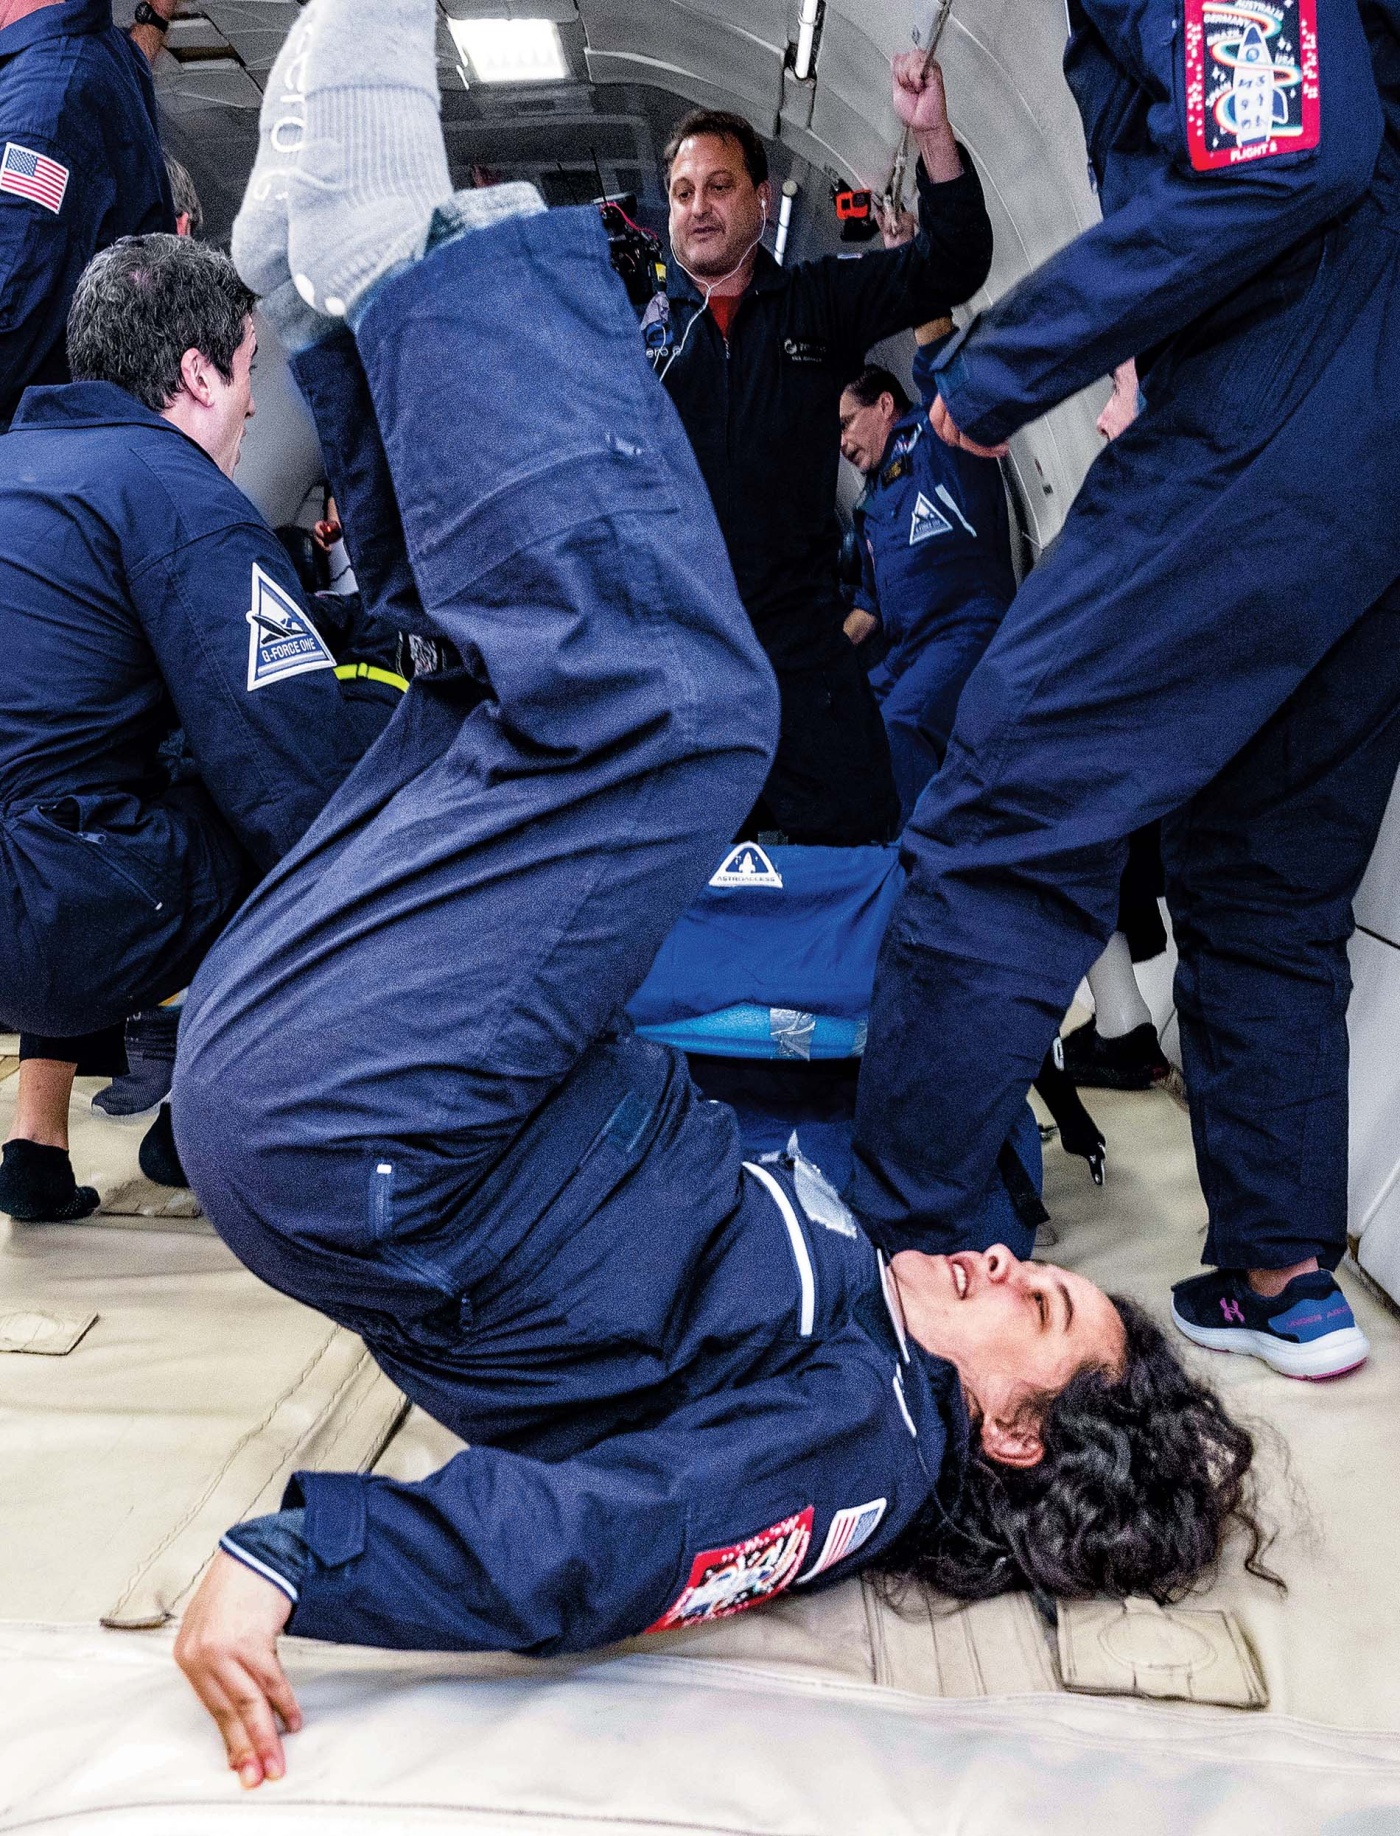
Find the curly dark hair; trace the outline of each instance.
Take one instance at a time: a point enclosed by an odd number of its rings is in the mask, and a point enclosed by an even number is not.
[[[1013,1469],[992,1460],[974,1445],[958,1499],[946,1508],[933,1499],[876,1565],[894,1581],[920,1581],[959,1599],[986,1598],[1018,1588],[1060,1598],[1148,1596],[1165,1605],[1214,1572],[1232,1526],[1248,1538],[1245,1569],[1282,1589],[1284,1584],[1261,1560],[1272,1538],[1257,1518],[1250,1472],[1256,1449],[1251,1433],[1231,1418],[1212,1389],[1189,1374],[1155,1323],[1127,1298],[1109,1296],[1125,1325],[1127,1365],[1118,1377],[1096,1367],[1082,1368],[1061,1392],[1031,1402],[1044,1448],[1043,1459],[1031,1469]]]

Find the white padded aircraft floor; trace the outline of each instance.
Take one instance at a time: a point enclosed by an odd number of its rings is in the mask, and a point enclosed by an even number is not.
[[[1272,1558],[1291,1586],[1285,1601],[1232,1566],[1189,1610],[1230,1609],[1269,1696],[1266,1711],[1066,1693],[1059,1677],[1073,1645],[1125,1649],[1117,1628],[1068,1617],[1057,1641],[1023,1597],[951,1613],[918,1597],[896,1611],[862,1583],[582,1661],[384,1655],[289,1640],[286,1655],[308,1722],[289,1747],[290,1778],[246,1798],[223,1767],[216,1737],[170,1662],[167,1617],[177,1613],[222,1526],[275,1498],[292,1466],[372,1463],[408,1478],[433,1469],[457,1444],[403,1404],[351,1337],[259,1286],[202,1225],[176,1221],[10,1229],[0,1241],[0,1339],[36,1341],[37,1316],[99,1317],[67,1355],[0,1354],[0,1829],[194,1836],[250,1826],[261,1832],[662,1830],[798,1836],[1085,1836],[1086,1831],[1387,1834],[1400,1827],[1400,1671],[1392,1552],[1400,1504],[1400,1324],[1344,1271],[1343,1280],[1375,1348],[1368,1368],[1331,1386],[1288,1383],[1247,1359],[1206,1358],[1215,1379],[1268,1436],[1266,1508],[1281,1532]],[[1110,1142],[1110,1184],[1101,1193],[1052,1145],[1046,1191],[1059,1241],[1048,1253],[1163,1311],[1170,1280],[1195,1266],[1204,1220],[1185,1114],[1169,1095],[1092,1096]],[[1117,1682],[1141,1695],[1213,1693],[1201,1632],[1181,1616],[1147,1626]],[[139,1131],[92,1115],[88,1080],[74,1097],[74,1159],[79,1176],[110,1194],[133,1175]],[[0,1124],[7,1124],[14,1084],[0,1082]]]

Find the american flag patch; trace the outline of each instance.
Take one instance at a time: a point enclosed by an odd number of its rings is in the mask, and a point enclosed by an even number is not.
[[[0,192],[8,192],[36,203],[56,214],[60,212],[70,175],[69,169],[56,161],[14,142],[7,142],[0,163]]]
[[[885,1497],[864,1504],[839,1510],[832,1519],[819,1559],[810,1571],[800,1579],[797,1585],[803,1585],[860,1548],[873,1534],[883,1517],[887,1506]]]

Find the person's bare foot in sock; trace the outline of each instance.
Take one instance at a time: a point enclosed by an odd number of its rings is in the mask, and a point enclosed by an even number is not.
[[[268,76],[260,112],[258,151],[232,231],[231,254],[242,279],[260,297],[271,294],[291,280],[287,257],[287,197],[305,137],[306,54],[312,38],[319,6],[314,0],[292,25]]]
[[[534,186],[518,183],[452,194],[440,124],[435,51],[436,11],[429,0],[315,0],[291,30],[270,74],[260,117],[259,150],[233,233],[233,256],[243,278],[262,298],[262,308],[291,351],[314,343],[394,265],[423,253],[435,210],[451,201],[452,225],[458,229],[482,228],[511,216],[540,213],[546,208]]]
[[[305,132],[291,172],[288,193],[288,258],[293,281],[308,306],[331,317],[341,317],[390,268],[421,253],[433,212],[453,193],[441,128],[436,66],[437,9],[427,0],[317,0],[302,74]]]

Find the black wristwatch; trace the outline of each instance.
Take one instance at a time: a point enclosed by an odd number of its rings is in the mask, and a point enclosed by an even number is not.
[[[134,24],[152,26],[163,34],[168,31],[169,21],[159,13],[149,4],[149,0],[139,0],[134,15]]]

